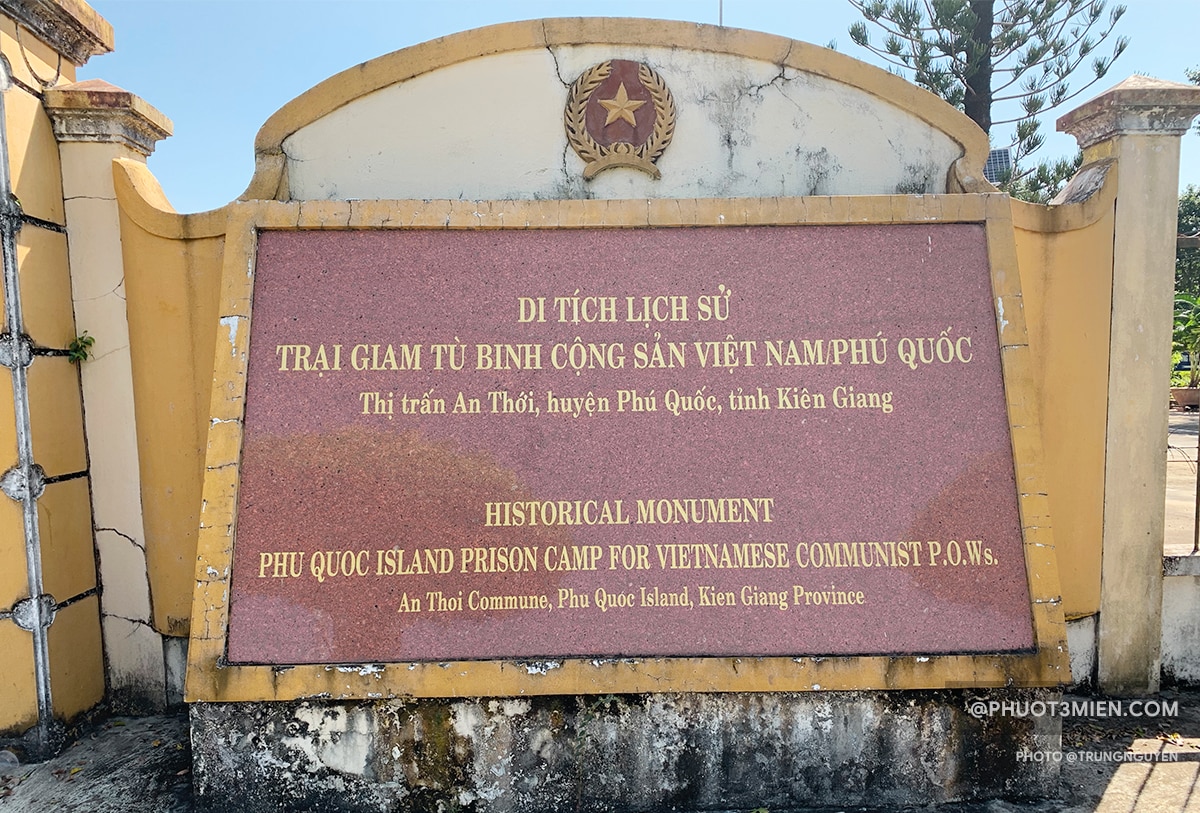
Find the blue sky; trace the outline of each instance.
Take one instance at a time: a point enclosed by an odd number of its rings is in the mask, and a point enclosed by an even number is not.
[[[822,45],[835,41],[841,52],[878,64],[876,57],[852,44],[846,30],[859,16],[845,0],[723,0],[622,0],[90,0],[91,5],[115,26],[115,53],[93,58],[79,73],[79,79],[100,78],[138,94],[173,120],[176,134],[159,145],[149,164],[175,207],[184,213],[218,207],[242,194],[253,172],[253,137],[264,121],[283,104],[331,75],[374,57],[439,36],[499,22],[546,17],[604,16],[673,19],[716,24],[721,13],[724,25],[768,32]],[[1100,83],[1075,100],[1068,108],[1136,72],[1183,83],[1185,67],[1200,67],[1200,0],[1126,0],[1128,10],[1117,30],[1132,39],[1129,48]],[[1181,183],[1200,183],[1200,134],[1185,135]],[[1050,157],[1074,152],[1074,139],[1056,134],[1039,155]],[[1065,108],[1046,117],[1042,128],[1052,132],[1054,120]]]

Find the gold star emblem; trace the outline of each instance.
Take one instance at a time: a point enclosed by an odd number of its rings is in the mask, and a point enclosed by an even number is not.
[[[637,123],[634,115],[635,111],[646,103],[645,101],[635,101],[629,99],[625,86],[621,83],[614,98],[607,100],[602,99],[598,102],[608,111],[605,123],[605,127],[620,119],[628,122],[631,126],[636,127]]]

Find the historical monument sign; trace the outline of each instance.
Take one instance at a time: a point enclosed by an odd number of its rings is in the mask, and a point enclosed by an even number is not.
[[[986,231],[982,222],[584,230],[263,230],[257,244],[240,485],[229,611],[228,658],[231,663],[283,664],[501,659],[1013,653],[1035,648]]]
[[[1064,631],[1044,484],[1035,368],[1026,337],[1010,203],[972,175],[987,146],[969,122],[902,83],[833,54],[782,41],[771,59],[722,33],[685,51],[661,45],[683,30],[633,48],[589,45],[548,58],[544,26],[502,28],[513,41],[463,39],[461,49],[402,52],[316,88],[277,114],[259,136],[259,169],[246,199],[225,213],[221,296],[189,656],[188,697],[208,701],[686,691],[740,692],[1059,684],[1067,672]],[[476,150],[431,172],[411,155],[452,156],[456,139]],[[495,100],[517,86],[531,107],[519,122]],[[470,65],[473,82],[430,66]],[[642,38],[639,28],[615,22],[612,36]],[[394,117],[425,110],[418,129]],[[796,58],[805,80],[778,68]],[[741,82],[749,95],[721,95]]]
[[[155,226],[221,258],[220,277],[187,672],[200,795],[244,805],[376,810],[452,806],[527,809],[738,809],[981,798],[1049,787],[1052,766],[1015,760],[1055,733],[1040,720],[979,720],[968,712],[977,698],[1048,698],[1070,675],[1042,452],[1042,363],[1026,333],[1018,249],[1013,203],[981,179],[987,139],[968,119],[920,89],[827,49],[732,29],[648,21],[542,20],[457,35],[359,65],[287,104],[258,134],[256,172],[244,198],[218,212]]]

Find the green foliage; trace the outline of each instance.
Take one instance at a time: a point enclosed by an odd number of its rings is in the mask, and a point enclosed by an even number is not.
[[[1196,296],[1200,296],[1200,248],[1178,248],[1176,254],[1176,293]],[[1178,215],[1178,235],[1197,235],[1200,231],[1200,187],[1189,185],[1180,196]]]
[[[80,363],[87,360],[90,356],[95,339],[85,331],[74,339],[68,344],[67,353],[68,358],[71,363]]]
[[[1083,156],[1080,150],[1073,158],[1039,162],[1033,170],[1017,178],[1008,177],[1000,180],[999,187],[1015,198],[1034,203],[1045,204],[1051,201],[1082,165]]]
[[[1126,50],[1128,37],[1115,37],[1109,55],[1098,55],[1097,49],[1110,38],[1126,7],[1117,4],[1105,15],[1106,0],[945,0],[848,0],[864,17],[848,30],[853,42],[876,53],[905,76],[962,110],[990,134],[993,125],[1013,125],[1009,148],[1015,168],[1006,188],[1034,198],[1048,198],[1062,161],[1029,167],[1022,164],[1044,144],[1039,117],[1074,98],[1105,76],[1114,60]],[[882,42],[872,42],[868,22],[885,32]],[[1086,79],[1076,88],[1069,81],[1079,68]]]
[[[1196,68],[1185,69],[1185,74],[1189,81],[1200,86],[1200,69]],[[1200,132],[1200,122],[1197,122],[1196,126],[1197,132]]]
[[[1175,351],[1172,355],[1172,370],[1170,384],[1171,388],[1176,388],[1187,387],[1190,373],[1186,370],[1181,370],[1175,369],[1179,364],[1182,359],[1182,353]]]
[[[1177,294],[1175,301],[1172,341],[1172,353],[1189,353],[1191,369],[1187,377],[1186,387],[1195,387],[1200,385],[1200,297],[1188,294]]]
[[[1200,248],[1177,248],[1175,285],[1177,293],[1193,295],[1200,295]],[[1195,236],[1200,235],[1200,188],[1190,183],[1179,197],[1177,232],[1180,235]],[[1194,84],[1200,84],[1200,68],[1185,69],[1186,77]],[[1200,122],[1196,126],[1200,132]]]

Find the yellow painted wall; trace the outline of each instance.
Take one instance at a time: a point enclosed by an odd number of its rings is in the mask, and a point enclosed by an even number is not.
[[[223,215],[175,215],[145,165],[120,161],[114,168],[116,188],[122,208],[121,225],[142,484],[143,515],[154,624],[158,632],[179,637],[188,635],[207,434],[213,358],[218,320],[219,279],[224,246]]]
[[[1112,282],[1115,176],[1113,172],[1104,188],[1086,202],[1051,208],[1013,201],[1014,222],[1027,325],[1040,388],[1045,463],[1066,619],[1071,620],[1099,611],[1104,468]]]
[[[49,631],[51,678],[55,715],[66,720],[100,702],[105,690],[90,499],[78,368],[62,357],[37,356],[29,370],[31,419],[34,459],[49,476],[79,475],[47,486],[37,505],[42,548],[43,588],[59,603],[84,596],[60,611]],[[59,148],[39,94],[44,85],[74,82],[76,66],[8,17],[0,15],[0,50],[13,70],[14,85],[4,93],[5,119],[13,190],[25,213],[61,226],[65,221]],[[17,237],[17,260],[25,332],[38,348],[65,349],[75,335],[66,235],[26,223]],[[6,618],[0,621],[0,650],[6,662],[0,673],[0,731],[18,733],[38,722],[32,635]],[[0,494],[0,611],[28,596],[22,505]],[[18,463],[13,394],[8,370],[0,370],[0,472]],[[79,3],[80,13],[91,11]]]
[[[78,368],[66,356],[36,356],[28,371],[30,422],[35,460],[50,478],[87,470],[86,450],[83,427],[82,402]]]
[[[70,280],[67,253],[67,235],[43,229],[28,227],[21,230],[17,239],[17,252],[22,308],[26,331],[37,345],[57,348],[66,347],[76,335],[71,298],[63,296],[63,291],[70,293]]]
[[[32,638],[28,632],[19,628],[9,620],[0,621],[0,652],[4,652],[4,668],[0,670],[0,731],[24,731],[36,723],[38,715]]]
[[[58,611],[57,615],[48,632],[48,654],[54,711],[56,717],[67,720],[99,703],[104,697],[105,685],[98,598],[92,595]]]
[[[90,498],[87,478],[80,477],[47,485],[38,503],[39,525],[44,590],[59,601],[78,596],[95,588],[97,582],[93,543]]]
[[[24,541],[23,510],[20,503],[5,498],[0,500],[0,608],[9,609],[19,600],[28,596],[27,571]],[[7,619],[1,619],[0,627],[12,622]],[[4,696],[0,694],[0,702]]]
[[[10,148],[10,166],[14,191],[26,213],[59,224],[64,224],[61,171],[58,154],[58,144],[54,137],[51,123],[38,98],[18,85],[5,94],[5,110]],[[66,59],[59,60],[54,51],[27,31],[22,31],[18,42],[16,24],[10,19],[0,16],[0,50],[12,68],[14,79],[30,88],[41,91],[40,79],[50,81],[61,75],[60,82],[74,82],[76,68]]]

